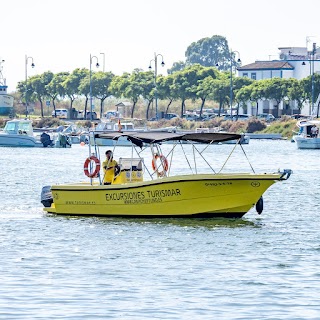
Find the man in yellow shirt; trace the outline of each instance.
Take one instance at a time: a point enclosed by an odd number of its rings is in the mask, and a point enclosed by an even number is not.
[[[112,183],[114,179],[115,173],[115,169],[118,165],[116,161],[114,160],[113,159],[113,154],[111,150],[107,150],[105,154],[106,154],[106,159],[103,163],[102,165],[104,170],[104,180],[103,178],[104,185],[108,185]]]

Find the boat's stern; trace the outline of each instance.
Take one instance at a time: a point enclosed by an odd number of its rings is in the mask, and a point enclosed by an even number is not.
[[[53,203],[53,199],[51,190],[51,186],[45,186],[42,188],[41,195],[41,203],[43,204],[45,208],[47,208],[51,207]]]

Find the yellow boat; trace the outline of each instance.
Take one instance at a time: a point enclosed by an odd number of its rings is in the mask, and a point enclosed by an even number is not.
[[[103,185],[99,169],[100,162],[98,148],[94,149],[95,158],[89,157],[86,162],[93,166],[87,169],[90,173],[90,182],[48,186],[42,189],[42,202],[45,206],[44,210],[48,213],[70,215],[84,215],[134,217],[199,217],[204,218],[215,217],[240,218],[256,205],[258,213],[262,213],[263,205],[262,195],[275,181],[287,180],[291,174],[291,170],[274,173],[224,173],[220,172],[198,173],[198,167],[192,168],[192,174],[171,175],[175,147],[180,144],[181,148],[186,148],[186,142],[192,143],[192,157],[196,165],[196,155],[205,160],[210,170],[213,170],[209,159],[204,159],[204,150],[208,145],[220,142],[237,139],[241,142],[241,135],[226,133],[191,133],[183,134],[164,132],[135,132],[127,133],[115,132],[107,134],[92,134],[93,138],[119,139],[125,137],[132,142],[132,148],[137,151],[137,158],[119,158],[119,171],[111,185]],[[144,163],[144,159],[140,156],[142,151],[147,149],[151,150],[152,160],[151,169]],[[167,155],[163,155],[162,144],[168,141],[175,141]],[[190,165],[191,161],[185,152],[186,162]],[[150,178],[145,179],[148,173]],[[92,150],[88,150],[92,156]],[[95,161],[94,165],[91,160]]]

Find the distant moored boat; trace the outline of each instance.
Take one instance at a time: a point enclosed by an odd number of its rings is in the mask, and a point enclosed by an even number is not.
[[[7,90],[6,79],[4,79],[2,72],[2,62],[5,62],[2,60],[0,60],[0,115],[8,115],[12,113],[13,109],[13,96],[7,94]]]

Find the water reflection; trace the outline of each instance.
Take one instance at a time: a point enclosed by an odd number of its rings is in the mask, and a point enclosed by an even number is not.
[[[92,216],[88,217],[84,216],[67,216],[69,215],[58,216],[53,214],[49,214],[46,216],[50,216],[55,219],[75,220],[79,222],[83,222],[87,224],[93,224],[91,223],[100,224],[110,225],[137,226],[141,225],[168,226],[177,226],[183,228],[206,228],[208,229],[221,228],[261,227],[259,220],[255,221],[250,221],[243,218],[241,219],[212,218],[146,218],[106,217],[100,216],[102,217]]]
[[[193,228],[206,228],[210,229],[219,228],[227,228],[250,227],[254,227],[255,223],[251,221],[240,219],[213,218],[206,219],[200,218],[182,219],[172,218],[167,219],[157,219],[152,223],[163,225],[172,225],[181,227],[186,228],[184,227]]]

